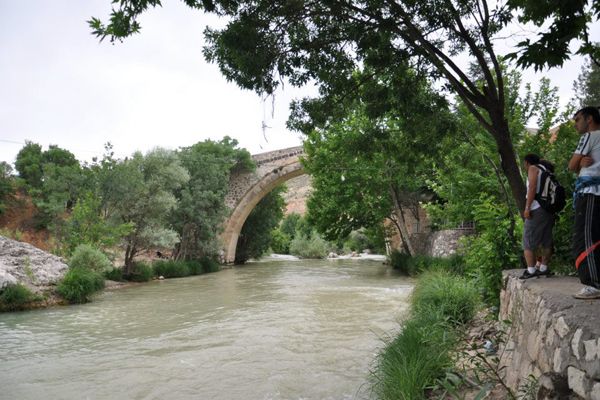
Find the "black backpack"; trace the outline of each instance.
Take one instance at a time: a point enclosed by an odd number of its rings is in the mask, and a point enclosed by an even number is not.
[[[564,209],[566,202],[566,195],[564,187],[560,185],[554,174],[542,165],[538,164],[537,166],[541,171],[539,179],[539,187],[536,193],[535,198],[543,209],[551,213],[558,213]]]

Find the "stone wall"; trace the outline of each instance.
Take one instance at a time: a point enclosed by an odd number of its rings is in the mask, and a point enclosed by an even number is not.
[[[427,255],[435,257],[447,257],[455,254],[460,247],[459,239],[474,232],[472,229],[448,229],[432,232],[429,236],[426,251]]]
[[[572,399],[576,395],[584,399],[600,400],[600,300],[576,300],[571,295],[580,290],[582,286],[576,277],[556,277],[521,280],[517,279],[523,270],[504,271],[504,287],[501,294],[500,320],[511,320],[504,349],[500,351],[501,365],[505,367],[506,381],[510,387],[516,388],[525,383],[530,375],[537,379],[541,387],[538,399]]]

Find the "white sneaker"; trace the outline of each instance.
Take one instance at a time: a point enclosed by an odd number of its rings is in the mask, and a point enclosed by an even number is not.
[[[582,290],[574,295],[575,299],[600,299],[600,289],[590,286],[584,286]]]

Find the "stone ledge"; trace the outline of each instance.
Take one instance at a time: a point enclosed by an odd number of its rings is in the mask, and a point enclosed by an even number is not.
[[[506,367],[506,381],[512,388],[517,388],[527,380],[530,375],[538,378],[552,374],[566,381],[570,390],[582,398],[600,400],[600,300],[577,300],[571,296],[582,288],[578,278],[566,277],[535,278],[527,280],[518,279],[523,270],[509,270],[503,272],[503,289],[501,293],[500,319],[511,321],[500,363]]]

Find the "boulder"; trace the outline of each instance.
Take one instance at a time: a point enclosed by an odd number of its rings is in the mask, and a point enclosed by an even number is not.
[[[59,257],[39,249],[27,243],[17,241],[1,236],[0,237],[0,288],[10,284],[20,283],[37,292],[42,291],[45,287],[55,285],[63,278],[68,269],[67,264]]]

